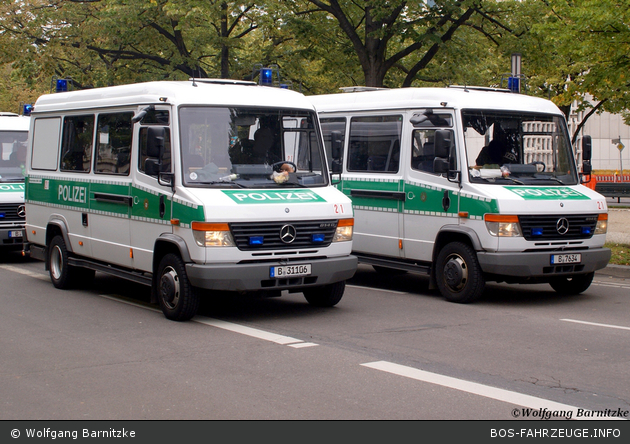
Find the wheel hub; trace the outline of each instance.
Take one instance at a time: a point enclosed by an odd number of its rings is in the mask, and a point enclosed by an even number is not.
[[[177,306],[180,294],[179,280],[177,274],[171,267],[165,269],[161,277],[160,284],[160,295],[163,302],[171,309]]]
[[[465,261],[459,256],[452,256],[446,263],[444,267],[444,273],[446,284],[452,289],[457,291],[462,289],[465,285],[468,278],[468,270]]]

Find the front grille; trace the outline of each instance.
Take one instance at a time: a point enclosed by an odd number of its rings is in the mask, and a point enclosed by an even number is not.
[[[258,222],[236,223],[230,224],[230,229],[237,247],[241,250],[248,251],[284,249],[319,248],[328,246],[332,241],[337,225],[337,220],[320,220],[318,221],[274,222]],[[295,241],[286,244],[281,238],[281,230],[286,226],[291,226],[295,228]]]
[[[591,238],[594,233],[598,218],[597,214],[589,214],[587,215],[523,215],[519,216],[520,225],[525,239],[529,241],[548,240],[562,240],[585,239]],[[568,231],[564,234],[560,234],[557,229],[559,221],[564,218],[568,223]]]
[[[20,212],[24,215],[24,204],[18,203],[5,203],[0,205],[0,222],[23,222],[25,219],[25,217],[19,215],[19,208],[22,207]]]

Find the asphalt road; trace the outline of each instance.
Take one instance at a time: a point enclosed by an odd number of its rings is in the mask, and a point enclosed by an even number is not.
[[[7,420],[41,419],[68,420],[328,419],[361,420],[521,420],[526,408],[571,412],[629,408],[630,402],[629,369],[630,285],[622,279],[599,276],[586,293],[577,297],[560,297],[547,285],[515,286],[490,283],[481,301],[468,305],[448,303],[430,289],[426,277],[410,274],[392,278],[375,273],[370,267],[361,266],[338,307],[319,310],[308,305],[300,293],[272,299],[235,297],[206,300],[198,317],[187,323],[168,322],[155,306],[148,305],[149,288],[99,274],[91,287],[67,291],[55,290],[40,262],[15,259],[0,262],[0,279],[3,283],[0,316],[0,418]]]

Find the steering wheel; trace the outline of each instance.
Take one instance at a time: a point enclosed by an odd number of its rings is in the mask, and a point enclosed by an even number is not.
[[[296,164],[290,161],[280,161],[272,164],[273,171],[280,172],[282,171],[281,167],[283,166],[281,165],[287,164],[293,168],[292,172],[296,172],[297,168]]]
[[[546,166],[544,162],[540,161],[535,161],[530,163],[532,165],[542,165],[543,167],[542,173],[543,172],[545,172],[546,168]]]

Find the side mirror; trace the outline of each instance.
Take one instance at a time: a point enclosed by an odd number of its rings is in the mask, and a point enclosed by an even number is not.
[[[452,132],[448,130],[437,130],[435,133],[434,142],[435,156],[441,158],[448,158],[450,154],[450,149],[452,145]]]
[[[151,158],[155,158],[160,159],[164,151],[165,129],[164,127],[148,127],[147,136],[147,156]]]
[[[331,155],[333,159],[337,159],[341,158],[343,146],[343,137],[341,131],[331,131],[330,136],[331,134]]]
[[[590,161],[592,157],[592,139],[590,135],[586,135],[582,137],[582,157],[583,161]]]
[[[331,172],[334,174],[341,174],[342,172],[342,165],[339,159],[333,159],[332,163],[331,164]]]
[[[450,163],[448,159],[444,158],[436,157],[433,162],[433,169],[435,173],[443,174],[445,173],[449,173],[450,171]]]
[[[160,162],[158,158],[147,158],[145,161],[145,173],[150,176],[157,177],[160,171]]]

